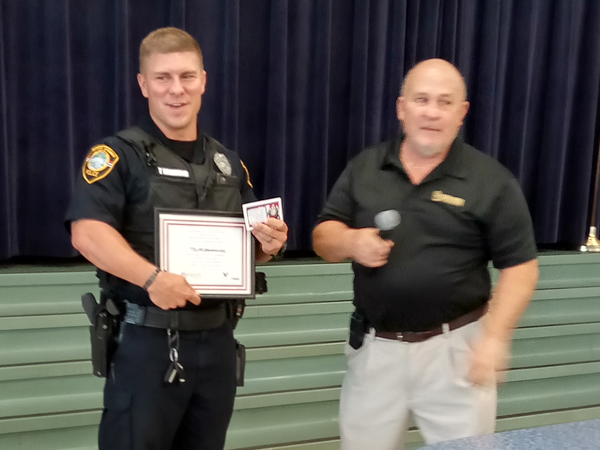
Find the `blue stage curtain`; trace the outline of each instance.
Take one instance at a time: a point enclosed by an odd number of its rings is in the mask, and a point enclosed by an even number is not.
[[[290,249],[310,250],[310,232],[328,193],[347,161],[367,145],[396,136],[400,129],[395,114],[395,102],[403,75],[418,61],[435,56],[455,62],[466,78],[471,106],[463,131],[464,139],[504,163],[520,180],[533,216],[538,244],[581,243],[586,235],[596,142],[600,73],[600,3],[596,0],[193,0],[124,0],[96,1],[0,0],[0,260],[16,256],[70,256],[74,254],[62,221],[84,155],[95,141],[131,124],[146,107],[136,82],[138,45],[143,37],[156,27],[173,25],[186,29],[198,39],[204,52],[208,83],[201,113],[201,127],[241,155],[248,167],[258,197],[283,196],[285,218],[290,227]]]

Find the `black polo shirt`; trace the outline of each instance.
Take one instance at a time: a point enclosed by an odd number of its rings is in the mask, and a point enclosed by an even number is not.
[[[395,209],[401,213],[401,223],[390,235],[395,244],[386,265],[380,268],[367,268],[353,261],[355,305],[364,311],[371,325],[382,331],[423,331],[452,320],[486,303],[490,296],[491,283],[487,268],[490,259],[499,270],[537,258],[537,253],[531,219],[525,199],[517,181],[508,170],[495,160],[457,139],[444,161],[417,186],[411,183],[399,160],[400,140],[385,142],[366,149],[350,162],[334,186],[318,222],[337,220],[353,228],[374,227],[374,216],[381,211]]]

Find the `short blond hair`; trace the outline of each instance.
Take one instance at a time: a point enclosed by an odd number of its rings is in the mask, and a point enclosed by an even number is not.
[[[174,27],[163,27],[155,30],[148,34],[141,42],[139,56],[139,70],[142,72],[144,61],[151,55],[155,53],[164,54],[182,52],[193,52],[197,54],[199,58],[201,68],[203,68],[203,56],[199,45],[195,38],[185,31]]]

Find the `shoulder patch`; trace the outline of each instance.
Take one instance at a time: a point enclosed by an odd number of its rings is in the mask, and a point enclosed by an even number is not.
[[[246,173],[247,177],[247,182],[250,187],[253,188],[253,184],[251,182],[249,172],[246,166],[242,160],[240,158],[240,161]]]
[[[119,160],[119,157],[113,149],[106,145],[97,145],[92,147],[85,160],[82,170],[83,177],[88,184],[91,184],[104,178],[111,172]]]

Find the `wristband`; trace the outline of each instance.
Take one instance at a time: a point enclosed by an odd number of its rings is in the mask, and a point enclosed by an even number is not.
[[[157,276],[161,270],[157,267],[156,266],[155,270],[145,283],[143,286],[143,289],[147,291],[148,289],[152,284],[155,280]]]

